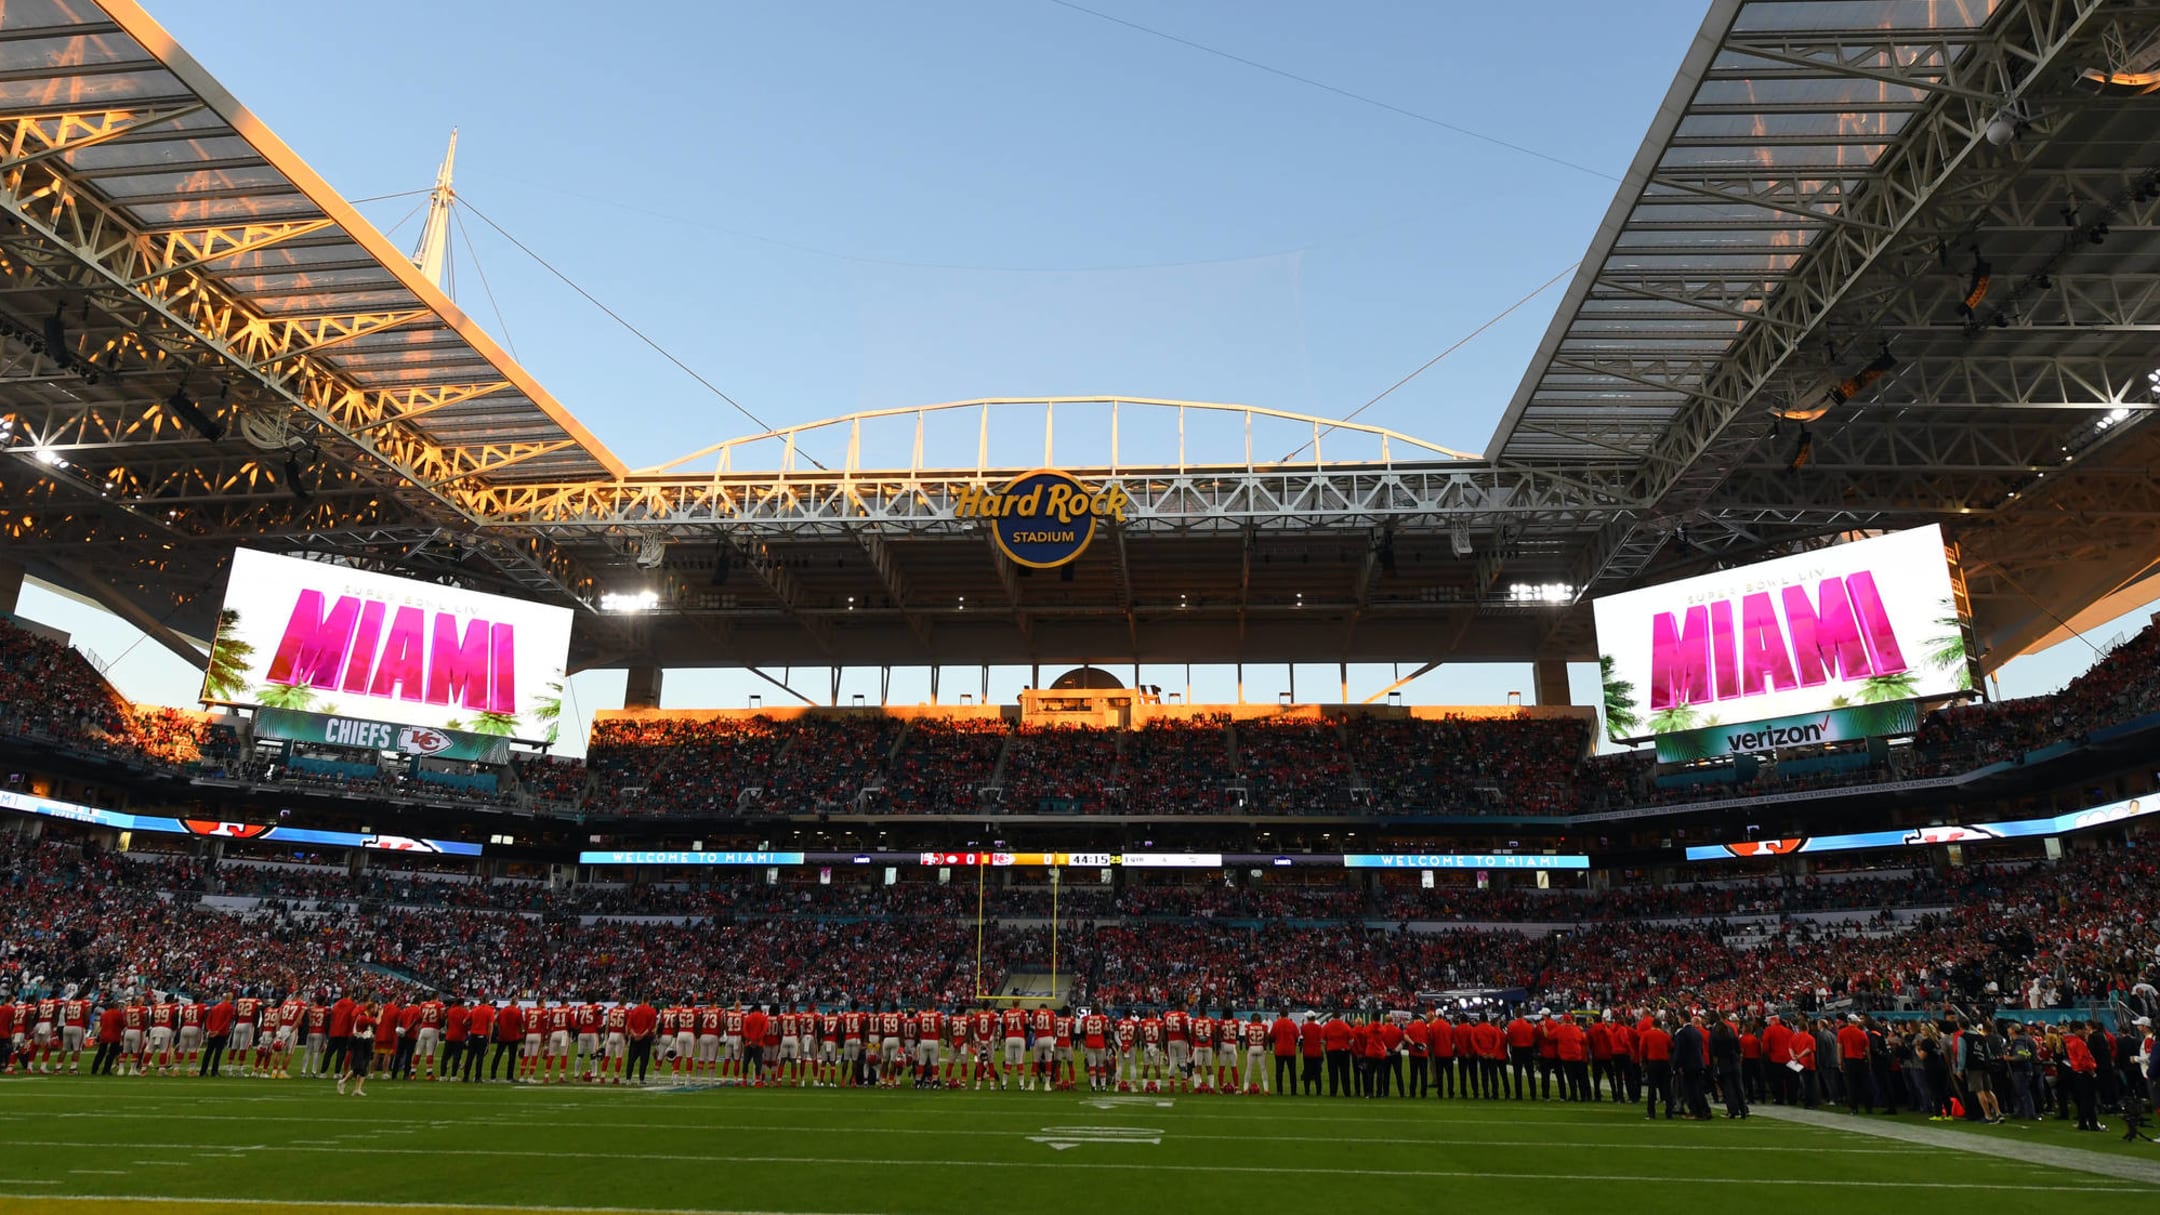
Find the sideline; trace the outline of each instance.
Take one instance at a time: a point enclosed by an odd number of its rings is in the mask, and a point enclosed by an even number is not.
[[[2160,1187],[2160,1160],[2144,1160],[2082,1149],[2004,1139],[1850,1115],[1841,1115],[1766,1104],[1749,1107],[1752,1114],[1782,1121],[2023,1162],[2050,1166]]]

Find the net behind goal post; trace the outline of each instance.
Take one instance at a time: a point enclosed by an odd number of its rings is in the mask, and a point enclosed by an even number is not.
[[[983,1003],[1006,1002],[1047,1002],[1043,994],[1002,994],[984,991],[983,976],[989,918],[987,914],[987,875],[991,866],[981,863],[977,868],[978,878],[975,958],[974,963],[974,1000]],[[1049,999],[1054,1001],[1058,988],[1060,957],[1059,953],[1061,870],[1057,865],[1048,867],[1051,897],[1049,967]]]

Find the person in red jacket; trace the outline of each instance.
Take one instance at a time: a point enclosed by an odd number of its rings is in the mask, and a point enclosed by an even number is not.
[[[1659,1104],[1662,1099],[1665,1119],[1673,1118],[1673,1076],[1671,1059],[1672,1037],[1658,1021],[1650,1020],[1645,1028],[1638,1029],[1635,1036],[1642,1056],[1647,1102],[1647,1116],[1655,1120]]]
[[[1307,1013],[1300,1030],[1300,1050],[1302,1059],[1301,1090],[1304,1095],[1318,1095],[1320,1091],[1322,1066],[1325,1052],[1325,1032],[1323,1027],[1316,1019],[1315,1014]]]
[[[521,1052],[526,1035],[527,1011],[514,1000],[506,1000],[493,1019],[495,1048],[489,1060],[487,1080],[495,1081],[499,1069],[504,1073],[503,1079],[514,1081],[520,1079]]]
[[[2101,1131],[2107,1129],[2097,1119],[2097,1085],[2099,1064],[2084,1037],[2073,1023],[2066,1026],[2062,1038],[2064,1046],[2064,1064],[2068,1069],[2072,1095],[2077,1107],[2079,1131]],[[2092,1030],[2101,1028],[2097,1020],[2089,1023]]]
[[[1875,1104],[1869,1077],[1870,1041],[1858,1014],[1849,1014],[1846,1022],[1836,1034],[1839,1058],[1839,1067],[1849,1111],[1857,1115],[1865,1098],[1868,1113],[1873,1114]]]
[[[1524,1088],[1527,1082],[1535,1096],[1534,1069],[1538,1036],[1537,1028],[1519,1013],[1506,1024],[1504,1033],[1508,1060],[1513,1083],[1513,1099],[1520,1101],[1525,1098]],[[1503,1088],[1508,1079],[1503,1076]]]
[[[117,1000],[108,998],[105,1002],[98,1019],[96,1039],[97,1049],[93,1062],[92,1074],[111,1074],[120,1057],[126,1016],[124,1010]],[[4,1036],[4,1030],[0,1030],[0,1036]]]
[[[624,1072],[624,1080],[642,1085],[647,1082],[647,1074],[654,1045],[658,1014],[655,1008],[646,1001],[640,1000],[631,1005],[624,1016],[625,1031],[627,1035],[628,1051]]]
[[[1612,1058],[1611,1019],[1607,1017],[1589,1022],[1585,1034],[1589,1054],[1590,1086],[1590,1099],[1595,1102],[1604,1101],[1604,1090],[1609,1077],[1616,1097],[1620,1090]]]
[[[1821,1100],[1816,1069],[1818,1064],[1816,1040],[1804,1020],[1792,1032],[1787,1040],[1787,1049],[1791,1064],[1796,1064],[1797,1068],[1789,1066],[1787,1070],[1794,1075],[1799,1100],[1808,1109],[1815,1109]]]
[[[473,1082],[479,1079],[479,1070],[493,1041],[496,1013],[494,1005],[484,999],[475,999],[467,1017],[466,1040],[463,1065],[460,1075],[461,1082]]]
[[[1591,1101],[1589,1062],[1588,1036],[1583,1027],[1572,1018],[1562,1018],[1551,1031],[1563,1080],[1563,1096],[1566,1101],[1583,1102]]]
[[[1299,1034],[1298,1024],[1285,1011],[1279,1013],[1269,1026],[1268,1035],[1274,1059],[1273,1092],[1277,1096],[1291,1095],[1295,1090]]]
[[[1746,1022],[1740,1038],[1742,1070],[1746,1098],[1753,1103],[1764,1100],[1765,1081],[1764,1072],[1764,1052],[1762,1038],[1756,1023]]]
[[[205,1011],[203,1027],[205,1046],[197,1076],[218,1076],[237,1015],[231,994],[227,992]]]
[[[439,1070],[433,1071],[430,1078],[437,1081],[461,1075],[466,1042],[471,1025],[471,1010],[463,1002],[462,997],[452,996],[445,1002],[441,1012],[442,1022],[442,1049]]]
[[[1770,1095],[1777,1104],[1791,1104],[1795,1086],[1792,1072],[1788,1065],[1791,1059],[1790,1043],[1794,1035],[1779,1014],[1769,1014],[1762,1036],[1762,1042]]]
[[[342,995],[331,1007],[328,1018],[328,1050],[323,1066],[325,1073],[342,1074],[346,1069],[346,1056],[351,1050],[352,1025],[358,1006],[356,1001],[348,995]]]
[[[1497,1014],[1489,1014],[1476,1028],[1476,1044],[1479,1056],[1484,1095],[1487,1099],[1498,1100],[1507,1096],[1507,1074],[1509,1051],[1506,1034],[1497,1018]]]
[[[1614,1040],[1614,1069],[1619,1074],[1614,1084],[1614,1099],[1623,1105],[1633,1105],[1642,1099],[1642,1042],[1635,1041],[1635,1028],[1619,1016],[1614,1016],[1614,1025],[1611,1029],[1611,1036]],[[1626,1086],[1626,1097],[1617,1091]]]
[[[1423,1017],[1413,1013],[1401,1029],[1403,1039],[1402,1048],[1404,1056],[1408,1060],[1409,1082],[1409,1095],[1418,1098],[1427,1097],[1430,1086],[1429,1072],[1430,1054],[1430,1026]]]
[[[1458,1030],[1436,1006],[1426,1026],[1434,1095],[1452,1099],[1456,1094],[1457,1060],[1462,1057]]]
[[[379,1032],[380,1020],[367,1002],[356,1002],[353,1007],[349,1028],[350,1045],[346,1053],[346,1067],[337,1077],[336,1089],[341,1096],[346,1093],[348,1080],[356,1081],[353,1096],[365,1096],[365,1083],[373,1062],[374,1048]]]
[[[1327,1092],[1330,1097],[1355,1095],[1352,1067],[1353,1026],[1341,1015],[1337,1013],[1322,1026],[1322,1035],[1326,1053],[1327,1077]]]

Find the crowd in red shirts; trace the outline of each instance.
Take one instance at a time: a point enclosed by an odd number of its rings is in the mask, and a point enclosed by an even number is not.
[[[982,790],[990,784],[1012,727],[1001,718],[921,718],[908,724],[904,746],[885,769],[880,794],[870,807],[880,812],[945,814],[976,809],[981,805]]]

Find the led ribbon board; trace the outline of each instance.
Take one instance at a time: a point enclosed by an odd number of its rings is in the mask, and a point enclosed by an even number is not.
[[[1911,847],[2059,835],[2141,817],[2160,810],[2160,799],[2148,798],[2121,801],[2052,817],[1969,825],[1945,825],[1908,829],[1809,837],[1790,837],[1720,845],[1692,846],[1685,851],[1689,862],[1878,848]]]
[[[130,831],[267,842],[471,856],[482,855],[480,844],[382,834],[309,829],[284,826],[132,814],[36,797],[9,790],[0,790],[0,809]]]

